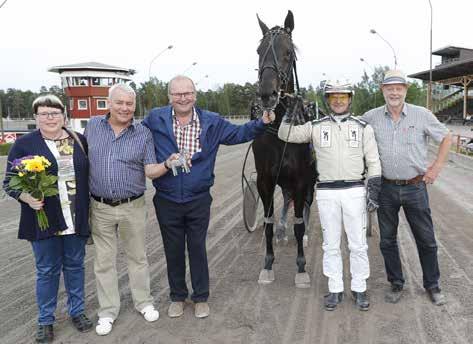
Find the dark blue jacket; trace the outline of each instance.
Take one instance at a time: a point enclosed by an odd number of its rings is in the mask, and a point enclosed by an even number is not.
[[[200,140],[202,151],[194,154],[192,158],[192,165],[190,174],[182,173],[179,169],[179,175],[174,177],[171,171],[153,181],[155,187],[159,196],[177,203],[188,202],[206,196],[214,182],[214,168],[217,152],[220,144],[231,145],[242,143],[252,140],[257,135],[264,132],[265,126],[262,120],[254,120],[242,125],[235,125],[222,118],[219,114],[195,108],[201,124],[201,133]],[[152,131],[155,146],[157,161],[162,162],[168,158],[171,154],[179,151],[173,130],[172,111],[171,106],[152,109],[142,123]]]
[[[44,207],[50,227],[43,231],[39,228],[36,216],[36,212],[26,203],[19,201],[21,205],[21,211],[19,227],[18,238],[33,241],[51,237],[58,231],[68,229],[62,211],[58,194],[58,196],[46,197],[44,201]],[[89,227],[89,198],[88,175],[88,160],[79,145],[75,141],[73,157],[77,189],[76,191],[75,214],[75,230],[78,235],[87,236],[90,234]],[[58,170],[57,162],[41,135],[39,129],[17,139],[11,149],[8,156],[8,161],[11,162],[16,159],[29,155],[42,155],[51,162],[51,166],[47,169],[49,173],[57,176]],[[3,187],[10,196],[17,199],[21,192],[14,190],[8,190],[8,186],[11,169],[11,164],[7,162],[6,177],[3,183]],[[85,139],[82,135],[77,134],[81,140],[85,150],[87,151],[87,144]]]

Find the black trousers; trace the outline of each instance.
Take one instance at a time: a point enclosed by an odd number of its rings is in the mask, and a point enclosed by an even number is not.
[[[195,302],[206,302],[209,296],[209,274],[206,247],[206,240],[210,214],[210,207],[212,200],[210,194],[196,200],[185,203],[176,203],[168,200],[156,194],[153,199],[154,204],[163,242],[167,264],[167,271],[170,290],[170,300],[176,302],[185,300],[189,294],[186,282],[186,268],[185,249],[186,243],[189,257],[190,272],[193,292],[190,298]]]

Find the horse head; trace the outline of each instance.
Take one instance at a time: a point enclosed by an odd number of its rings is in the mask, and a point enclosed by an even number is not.
[[[293,43],[291,34],[294,28],[294,20],[292,12],[289,10],[283,27],[276,26],[270,29],[260,19],[257,14],[258,22],[263,34],[263,37],[257,50],[259,57],[259,67],[258,71],[259,89],[259,93],[263,108],[274,110],[279,102],[281,93],[292,93],[294,89],[292,73],[294,61],[296,60],[295,47]]]

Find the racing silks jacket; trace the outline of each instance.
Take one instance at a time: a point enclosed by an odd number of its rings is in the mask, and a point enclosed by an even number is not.
[[[381,166],[376,142],[373,129],[369,124],[351,115],[344,117],[339,123],[331,114],[320,119],[300,125],[292,125],[283,121],[279,129],[278,135],[281,140],[293,143],[304,143],[311,142],[315,151],[320,183],[361,181],[365,178],[381,177]]]

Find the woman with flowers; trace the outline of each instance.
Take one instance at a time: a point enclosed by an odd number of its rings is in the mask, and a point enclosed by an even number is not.
[[[18,200],[21,206],[21,213],[18,238],[31,241],[36,267],[36,296],[39,312],[36,342],[47,343],[53,340],[53,327],[61,270],[63,271],[64,283],[68,297],[68,311],[73,324],[79,331],[84,332],[92,329],[92,324],[84,312],[84,267],[85,245],[90,232],[88,223],[89,213],[89,202],[87,144],[85,138],[64,128],[65,122],[64,107],[61,101],[55,95],[46,95],[37,98],[32,104],[38,130],[20,137],[12,147],[9,154],[6,175],[3,186],[8,194]]]

